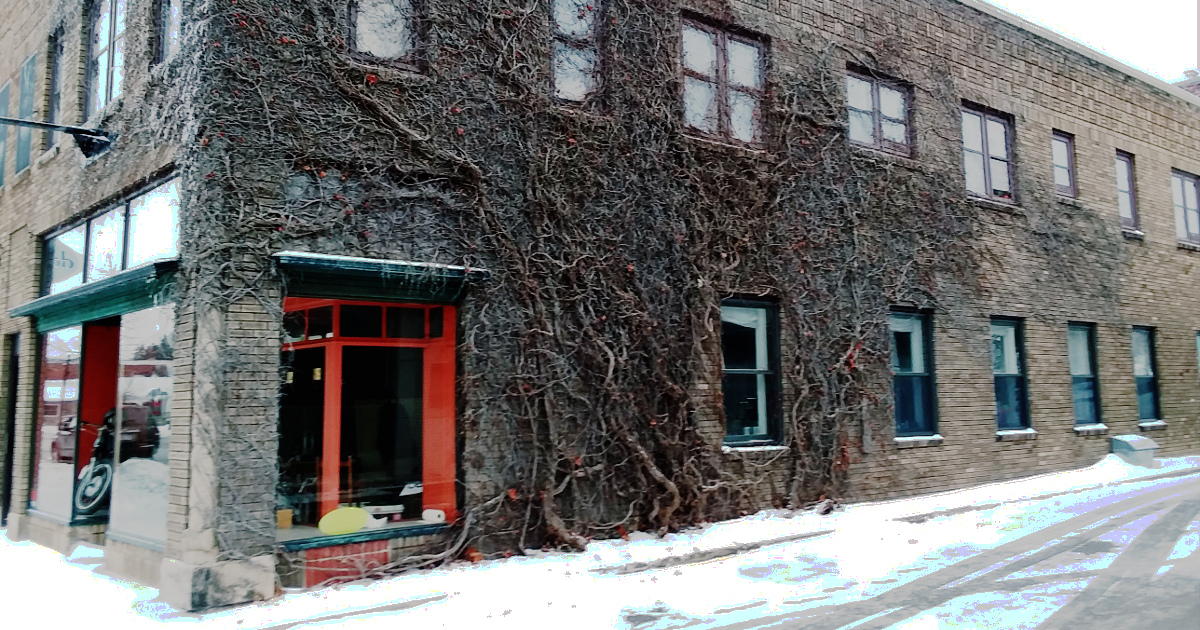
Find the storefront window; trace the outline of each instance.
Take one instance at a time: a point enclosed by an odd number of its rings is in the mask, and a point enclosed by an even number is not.
[[[91,282],[115,275],[121,270],[124,256],[125,221],[124,208],[117,208],[109,211],[89,221],[89,234],[88,263],[85,281]]]
[[[44,255],[44,276],[47,282],[49,294],[57,293],[82,285],[84,278],[84,256],[87,240],[87,225],[81,225],[47,240]]]
[[[176,180],[172,180],[131,201],[129,209],[129,235],[127,269],[152,261],[174,258],[178,255],[179,211],[179,198]]]
[[[174,305],[167,304],[121,316],[116,418],[120,439],[117,445],[118,460],[109,519],[109,534],[132,543],[160,547],[165,544],[167,508],[168,458],[171,430],[170,397],[173,387],[172,363],[174,356]]]
[[[48,333],[44,336],[40,379],[39,424],[38,447],[35,462],[34,485],[30,495],[30,508],[63,521],[69,521],[72,515],[71,506],[79,427],[78,416],[82,328],[77,326]]]

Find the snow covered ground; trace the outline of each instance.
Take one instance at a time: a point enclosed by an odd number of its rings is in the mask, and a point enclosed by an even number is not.
[[[129,628],[176,626],[208,629],[363,628],[538,628],[542,627],[662,629],[684,625],[695,628],[868,598],[971,556],[1080,513],[1083,507],[1156,482],[1137,478],[1200,467],[1200,457],[1161,459],[1154,470],[1130,466],[1111,455],[1092,467],[909,499],[850,505],[827,516],[773,510],[660,538],[635,532],[629,540],[595,541],[582,553],[548,553],[471,564],[462,563],[373,582],[307,592],[292,592],[268,602],[200,615],[178,613],[156,600],[157,590],[104,576],[102,550],[82,545],[68,558],[31,543],[12,543],[0,535],[0,585],[7,613],[30,619],[53,619],[53,624]],[[673,565],[668,558],[823,532],[815,537],[766,545],[751,551],[698,563]],[[1051,605],[1074,585],[1050,585],[1031,595],[1029,606]],[[637,561],[664,567],[638,570]],[[1190,532],[1187,544],[1200,543]]]

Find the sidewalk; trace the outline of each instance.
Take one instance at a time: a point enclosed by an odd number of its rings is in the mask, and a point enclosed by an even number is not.
[[[679,624],[702,627],[712,620],[819,601],[823,605],[866,597],[1071,515],[1085,505],[1157,479],[1200,472],[1200,457],[1163,459],[1155,469],[1136,468],[1110,455],[1092,467],[906,499],[850,505],[824,516],[811,512],[767,511],[658,538],[651,534],[631,533],[628,540],[594,541],[583,553],[531,552],[526,556],[471,564],[463,562],[377,581],[308,592],[290,592],[271,601],[197,616],[178,612],[155,600],[157,591],[103,575],[103,550],[81,544],[69,558],[29,543],[11,543],[0,533],[0,593],[10,618],[41,619],[57,625],[87,624],[92,627],[137,628],[181,624],[209,629],[283,629],[305,627],[395,628],[397,624],[426,628],[488,627],[666,628]]]

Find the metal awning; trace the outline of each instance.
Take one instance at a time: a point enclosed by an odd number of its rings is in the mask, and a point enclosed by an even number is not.
[[[485,281],[492,275],[485,269],[435,263],[379,259],[289,251],[273,254],[276,267],[284,277],[286,294],[290,296],[351,299],[366,299],[442,303],[455,303],[461,298],[468,285]]]
[[[62,292],[42,297],[10,310],[8,315],[15,317],[27,316],[35,318],[38,331],[43,332],[152,307],[170,298],[178,265],[178,260],[167,260],[140,266],[94,282],[90,282]]]

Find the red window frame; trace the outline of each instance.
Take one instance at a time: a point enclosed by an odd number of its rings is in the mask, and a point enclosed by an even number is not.
[[[422,508],[443,510],[449,523],[457,518],[455,479],[457,463],[456,440],[456,405],[455,394],[456,372],[455,342],[456,336],[456,309],[452,305],[286,297],[284,301],[284,314],[333,305],[333,337],[282,343],[282,351],[321,347],[328,349],[325,355],[324,402],[321,471],[321,493],[318,499],[320,517],[338,507],[340,494],[342,347],[358,346],[423,348],[422,477]],[[393,307],[424,309],[425,338],[345,337],[340,335],[341,306],[383,306],[384,330],[386,336],[386,308]],[[444,319],[441,337],[429,338],[430,311],[434,309],[442,309]]]

